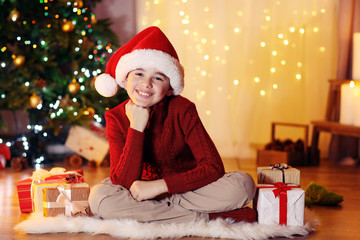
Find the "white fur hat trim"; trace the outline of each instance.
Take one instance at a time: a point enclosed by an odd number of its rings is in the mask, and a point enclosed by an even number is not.
[[[178,95],[183,91],[184,85],[184,70],[182,66],[177,59],[166,53],[162,51],[151,49],[137,49],[121,57],[116,67],[115,74],[116,81],[121,87],[125,88],[125,84],[128,73],[136,69],[143,68],[155,68],[167,76],[170,80],[170,85],[173,89],[173,95]]]

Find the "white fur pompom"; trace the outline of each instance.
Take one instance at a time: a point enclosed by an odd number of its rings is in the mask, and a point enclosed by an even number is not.
[[[95,88],[99,94],[100,94],[105,97],[111,97],[115,95],[118,89],[118,85],[113,77],[109,74],[102,74],[95,78]]]

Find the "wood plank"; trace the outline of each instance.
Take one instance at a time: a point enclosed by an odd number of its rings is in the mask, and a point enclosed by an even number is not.
[[[320,219],[321,225],[316,228],[316,232],[310,234],[307,239],[325,240],[334,239],[350,240],[359,239],[360,233],[359,223],[360,209],[359,205],[360,199],[360,167],[354,167],[338,166],[323,158],[319,166],[305,167],[298,167],[301,171],[301,182],[303,190],[312,181],[322,185],[328,189],[343,195],[345,200],[339,207],[312,206],[311,211]],[[10,169],[0,170],[0,239],[29,240],[40,240],[44,239],[60,240],[85,239],[92,240],[115,239],[107,235],[71,234],[64,233],[58,234],[29,235],[24,233],[14,232],[13,227],[19,222],[27,218],[30,214],[21,214],[19,210],[15,184],[16,181],[29,177],[34,169],[27,169],[21,172],[14,172]],[[256,180],[256,163],[255,159],[238,159],[230,158],[224,160],[226,171],[242,170],[247,172]],[[109,175],[109,168],[100,168],[94,169],[83,166],[84,173],[88,183],[92,186]],[[199,239],[201,238],[189,237],[183,239]],[[294,239],[304,239],[302,236]]]

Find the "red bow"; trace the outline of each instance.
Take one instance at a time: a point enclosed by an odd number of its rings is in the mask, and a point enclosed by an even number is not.
[[[280,193],[285,192],[285,193],[289,190],[290,190],[295,187],[298,187],[296,186],[288,186],[287,184],[280,182],[276,182],[278,183],[273,184],[275,188],[273,191],[273,192],[275,196],[276,199],[277,195],[278,197]]]

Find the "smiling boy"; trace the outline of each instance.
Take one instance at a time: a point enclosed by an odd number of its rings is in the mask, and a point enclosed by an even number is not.
[[[93,187],[89,199],[90,207],[93,213],[103,218],[131,218],[143,222],[160,222],[167,223],[230,217],[237,221],[255,221],[255,210],[243,207],[252,200],[255,194],[255,185],[251,175],[240,171],[225,173],[221,158],[215,146],[200,120],[194,103],[179,95],[184,88],[184,71],[176,52],[169,40],[158,27],[149,27],[138,34],[112,56],[107,65],[106,73],[101,75],[96,79],[95,86],[98,92],[104,96],[111,96],[115,94],[119,85],[127,90],[129,99],[106,113],[106,126],[110,149],[110,177]]]

